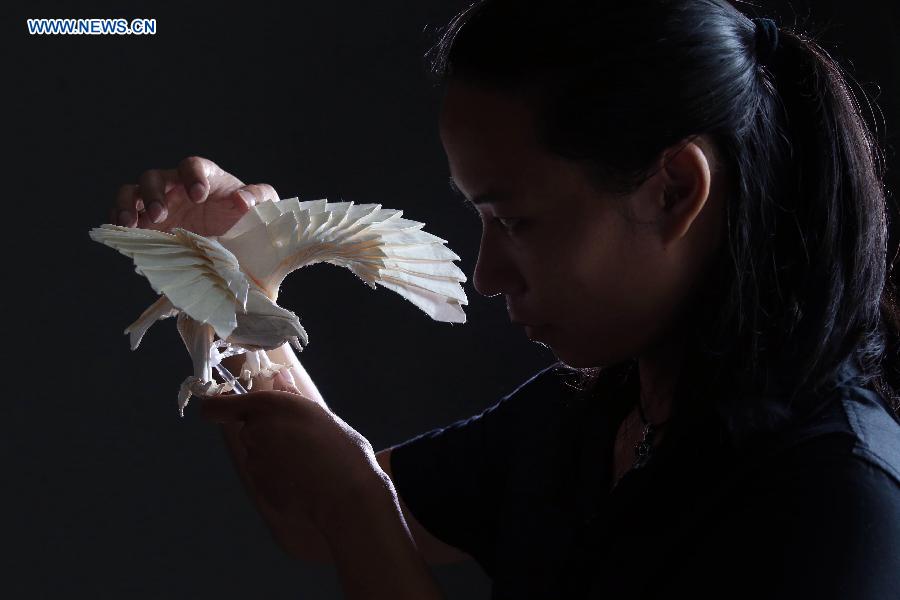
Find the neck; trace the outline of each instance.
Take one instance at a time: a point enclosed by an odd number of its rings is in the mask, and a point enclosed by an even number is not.
[[[651,350],[641,355],[638,360],[639,376],[639,400],[643,409],[643,413],[651,424],[660,424],[665,422],[670,418],[672,410],[672,400],[677,379],[681,367],[683,354],[681,346],[677,338],[670,338],[663,343],[656,346]]]

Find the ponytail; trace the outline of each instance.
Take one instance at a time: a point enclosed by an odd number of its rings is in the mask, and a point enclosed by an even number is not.
[[[895,413],[898,409],[900,318],[895,287],[890,275],[897,248],[888,249],[888,195],[884,183],[884,158],[858,98],[866,99],[869,110],[875,108],[864,92],[829,53],[805,33],[789,29],[780,30],[780,48],[765,68],[771,92],[781,112],[779,119],[783,135],[775,139],[785,152],[782,184],[777,186],[795,218],[796,235],[777,236],[783,256],[799,257],[802,267],[792,267],[785,261],[782,281],[798,276],[806,282],[793,285],[801,290],[796,311],[788,310],[784,324],[794,340],[807,342],[794,350],[797,388],[816,378],[817,366],[832,368],[846,359],[856,360],[861,369],[857,383],[877,390]]]

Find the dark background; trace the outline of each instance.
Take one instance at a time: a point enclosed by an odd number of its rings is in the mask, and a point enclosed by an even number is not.
[[[156,297],[128,259],[88,238],[89,229],[104,222],[118,185],[134,182],[147,168],[168,168],[192,153],[210,158],[248,183],[270,182],[283,198],[350,200],[398,209],[450,243],[471,280],[481,225],[449,192],[447,166],[437,133],[439,91],[430,86],[421,57],[434,34],[465,2],[334,1],[278,5],[194,3],[167,8],[150,3],[38,3],[0,9],[3,71],[3,247],[3,371],[7,391],[0,407],[0,455],[2,462],[0,596],[7,598],[339,598],[334,568],[297,563],[282,554],[243,492],[217,430],[188,407],[184,420],[178,417],[175,393],[192,368],[172,320],[157,323],[133,354],[122,332]],[[437,323],[389,289],[372,291],[343,269],[319,265],[286,278],[279,303],[297,312],[310,335],[310,345],[300,357],[331,407],[379,449],[480,411],[555,358],[549,350],[532,343],[508,321],[503,298],[484,299],[466,282],[468,324]],[[898,77],[897,9],[859,0],[839,8],[816,1],[812,22],[830,25],[823,39],[854,64],[851,71],[880,103],[886,119],[890,180],[894,182]],[[25,17],[156,17],[156,36],[28,36]],[[489,581],[473,563],[433,568],[448,598],[488,598]],[[771,3],[788,20],[807,17],[807,3]]]

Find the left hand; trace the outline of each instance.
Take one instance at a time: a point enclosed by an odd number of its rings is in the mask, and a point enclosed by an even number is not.
[[[237,435],[246,450],[246,468],[258,493],[266,503],[286,517],[293,517],[299,521],[310,521],[324,533],[337,518],[343,508],[350,509],[360,496],[380,487],[387,476],[379,466],[370,442],[324,405],[296,393],[281,391],[260,391],[237,395],[200,396],[201,414],[211,421],[232,426],[242,425]]]

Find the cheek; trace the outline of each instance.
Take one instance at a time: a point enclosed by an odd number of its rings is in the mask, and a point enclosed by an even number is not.
[[[616,331],[640,329],[643,322],[652,316],[656,298],[652,282],[658,277],[657,270],[633,240],[620,232],[609,230],[582,236],[570,236],[566,246],[567,259],[560,258],[555,274],[558,297],[564,315],[575,329]]]
[[[574,230],[572,235],[567,237],[562,245],[566,257],[559,260],[558,269],[560,276],[566,277],[567,283],[564,287],[573,301],[579,305],[607,306],[622,294],[625,281],[631,269],[628,253],[621,251],[621,245],[615,236],[603,231],[580,233]]]

